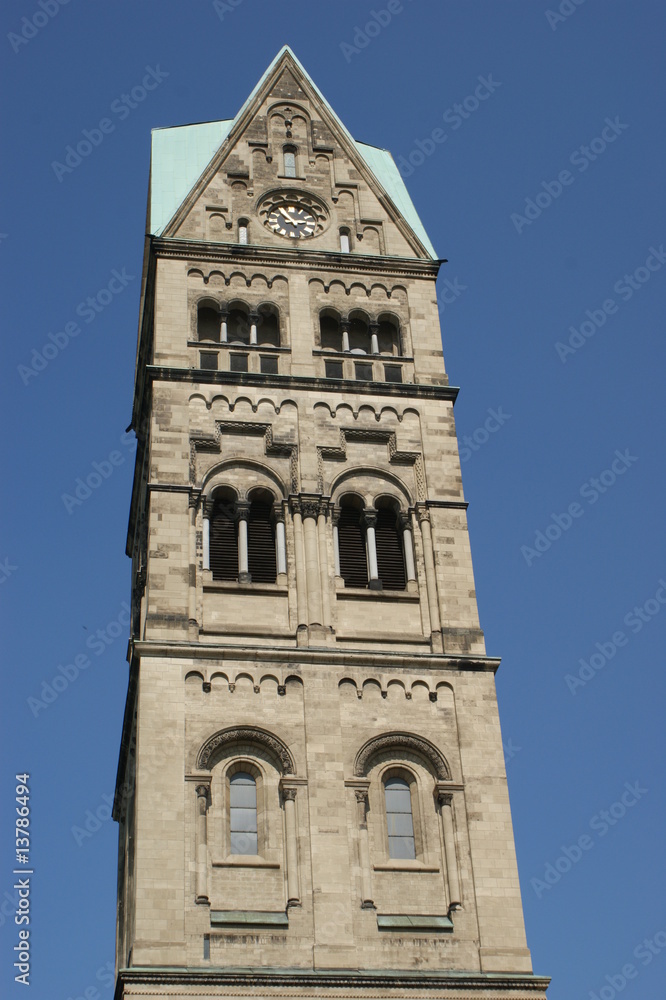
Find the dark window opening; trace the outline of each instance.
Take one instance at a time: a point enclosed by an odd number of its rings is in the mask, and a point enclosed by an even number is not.
[[[397,859],[416,859],[411,800],[411,795],[409,783],[401,778],[394,777],[386,779],[385,788],[386,812],[389,848],[389,857]]]
[[[340,564],[340,571],[346,587],[366,588],[368,583],[368,576],[365,537],[365,533],[361,520],[362,512],[359,507],[344,504],[341,508],[338,524],[338,544]]]
[[[275,356],[260,356],[260,371],[264,374],[278,374],[278,358]]]
[[[326,378],[343,379],[343,363],[340,361],[326,361],[325,364]]]
[[[256,781],[249,773],[238,771],[230,778],[229,787],[230,841],[231,854],[254,855],[258,854],[257,809],[257,800]]]
[[[380,508],[377,512],[377,518],[375,531],[378,573],[384,589],[395,590],[404,590],[406,586],[406,577],[402,536],[397,520],[395,511],[389,508]]]
[[[402,382],[402,370],[400,365],[384,365],[385,379],[387,382],[400,383]]]
[[[230,499],[219,499],[214,502],[209,531],[209,563],[212,574],[213,580],[234,581],[238,579],[238,533],[235,503]]]
[[[367,381],[371,381],[373,376],[372,365],[371,363],[355,363],[355,376],[356,380]]]
[[[220,317],[217,311],[211,307],[203,306],[198,309],[197,320],[197,336],[200,341],[210,341],[219,342],[220,338]]]
[[[200,352],[200,368],[203,370],[217,370],[218,366],[218,357],[217,353],[211,352]]]
[[[272,504],[262,500],[253,500],[250,505],[248,528],[248,569],[253,583],[276,583],[276,566],[275,535],[272,514]]]
[[[235,372],[248,372],[248,355],[244,354],[230,354],[230,371]]]

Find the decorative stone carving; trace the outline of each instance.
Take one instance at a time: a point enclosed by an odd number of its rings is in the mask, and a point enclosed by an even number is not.
[[[354,766],[354,775],[359,777],[365,775],[369,769],[372,758],[381,752],[394,749],[401,750],[409,750],[426,759],[439,780],[450,779],[450,773],[446,760],[437,748],[425,738],[402,732],[394,732],[375,737],[365,743],[357,755]]]
[[[294,762],[290,752],[286,745],[277,737],[263,730],[253,727],[234,727],[220,731],[209,738],[200,749],[197,759],[197,768],[208,769],[214,752],[220,747],[235,743],[255,743],[265,748],[279,762],[281,773],[286,774],[295,774],[296,770]]]

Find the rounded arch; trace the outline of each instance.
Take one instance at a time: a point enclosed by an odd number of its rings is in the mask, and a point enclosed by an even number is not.
[[[371,738],[361,747],[356,756],[354,764],[354,777],[365,777],[371,768],[375,758],[384,753],[395,750],[399,751],[408,750],[422,759],[428,768],[438,780],[449,780],[451,776],[450,768],[445,758],[435,745],[425,738],[412,733],[402,732],[390,732]]]
[[[281,774],[296,774],[296,765],[288,746],[276,735],[257,727],[244,726],[226,728],[215,733],[204,742],[198,752],[196,762],[197,769],[210,770],[220,749],[228,746],[253,744],[262,748],[269,756]]]
[[[239,498],[245,498],[245,492],[242,485],[250,472],[254,480],[247,490],[255,489],[262,486],[279,498],[285,499],[287,494],[284,484],[278,475],[271,469],[261,463],[238,457],[234,457],[220,463],[209,470],[204,477],[202,484],[202,496],[207,499],[218,487],[227,485],[231,479],[235,484],[235,489]]]
[[[374,507],[375,499],[381,496],[394,496],[405,509],[414,505],[410,492],[404,483],[399,477],[388,471],[365,466],[360,466],[346,470],[338,475],[331,483],[330,493],[333,503],[339,503],[339,498],[347,492],[357,493],[364,497],[365,505]],[[369,485],[368,478],[373,481]],[[372,490],[373,485],[377,492]]]

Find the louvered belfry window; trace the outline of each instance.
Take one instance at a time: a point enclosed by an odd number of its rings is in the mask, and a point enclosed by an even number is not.
[[[368,577],[365,536],[361,520],[361,509],[350,505],[343,505],[340,510],[338,525],[338,540],[340,564],[340,571],[346,587],[366,588],[368,583]]]
[[[219,499],[214,502],[212,515],[210,521],[209,550],[209,562],[213,580],[229,581],[238,579],[238,533],[235,504],[229,499]]]
[[[406,578],[402,537],[395,511],[387,507],[378,509],[375,531],[378,569],[378,574],[384,589],[395,590],[404,590],[406,586]]]
[[[248,525],[248,569],[253,583],[276,583],[276,567],[275,534],[272,518],[272,505],[264,500],[257,499],[252,501],[250,505]]]

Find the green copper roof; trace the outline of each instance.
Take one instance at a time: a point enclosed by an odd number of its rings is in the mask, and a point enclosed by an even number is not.
[[[355,141],[322,94],[308,73],[288,46],[284,46],[267,69],[234,119],[152,130],[149,232],[154,235],[160,235],[188,194],[228,135],[234,123],[244,112],[285,53],[289,54],[338,125],[358,151],[373,174],[433,258],[437,256],[412,202],[390,151]]]

